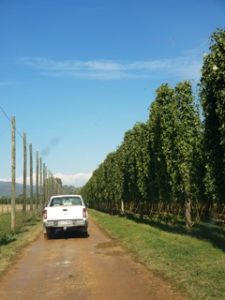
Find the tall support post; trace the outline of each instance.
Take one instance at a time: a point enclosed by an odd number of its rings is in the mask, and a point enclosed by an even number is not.
[[[12,117],[11,122],[11,230],[14,231],[15,231],[16,219],[15,220],[16,202],[16,121],[15,117]]]
[[[43,174],[43,200],[45,204],[47,200],[46,197],[46,191],[45,193],[46,189],[46,182],[45,167],[45,163],[43,163],[43,170],[42,168]]]
[[[121,198],[121,215],[124,215],[124,202]]]
[[[45,168],[45,182],[46,180],[45,189],[45,198],[47,202],[49,197],[48,180],[49,182],[48,174],[48,170],[46,165]]]
[[[40,157],[39,165],[40,167],[39,173],[40,179],[40,187],[39,185],[40,189],[40,193],[39,191],[40,197],[40,203],[42,208],[43,206],[43,176],[42,165],[43,167],[42,162],[42,158]]]
[[[55,195],[55,179],[52,173],[52,195]]]
[[[53,195],[53,175],[50,171],[50,178],[51,178],[50,182],[50,186],[51,196]]]
[[[30,209],[32,213],[33,211],[33,157],[32,148],[32,144],[29,145],[30,159]]]
[[[52,172],[48,171],[48,185],[47,183],[48,187],[48,197],[49,199],[52,195],[52,178],[51,173]]]
[[[35,203],[35,207],[36,211],[37,211],[39,203],[39,154],[37,150],[36,155],[36,192]]]
[[[27,148],[26,139],[26,135],[27,134],[23,133],[23,211],[25,214],[26,210],[27,193]]]

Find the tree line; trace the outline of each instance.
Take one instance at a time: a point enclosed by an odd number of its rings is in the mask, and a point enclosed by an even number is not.
[[[174,88],[167,84],[162,84],[156,91],[156,97],[150,107],[148,120],[144,123],[136,123],[133,128],[125,133],[123,142],[116,151],[110,153],[94,172],[90,179],[82,189],[82,194],[91,207],[111,212],[122,213],[129,212],[136,213],[143,217],[144,215],[165,217],[175,221],[178,216],[182,216],[185,220],[187,230],[191,230],[194,221],[211,216],[214,212],[224,214],[225,194],[225,29],[218,29],[211,35],[209,53],[203,57],[202,75],[198,86],[199,90],[198,96],[194,96],[191,83],[187,81],[180,82]]]

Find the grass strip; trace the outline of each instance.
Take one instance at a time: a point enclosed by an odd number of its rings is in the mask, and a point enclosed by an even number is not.
[[[124,246],[141,262],[145,264],[150,270],[168,280],[175,286],[187,294],[190,299],[225,299],[225,254],[224,249],[225,245],[224,232],[224,228],[216,227],[212,229],[208,225],[208,240],[205,231],[205,226],[201,225],[194,232],[193,236],[187,235],[183,230],[171,230],[170,226],[163,224],[155,224],[154,225],[145,224],[119,216],[113,216],[90,209],[90,214],[93,219],[114,238],[119,239]]]
[[[42,229],[42,226],[39,218],[28,216],[24,217],[21,213],[17,213],[16,217],[17,223],[16,230],[12,233],[10,229],[10,214],[2,214],[0,217],[0,277],[7,269],[16,259],[21,252],[23,248],[34,240],[40,233]]]

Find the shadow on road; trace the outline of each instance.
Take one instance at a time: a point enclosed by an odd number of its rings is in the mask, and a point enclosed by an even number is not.
[[[51,234],[51,239],[69,239],[84,238],[88,238],[89,236],[89,234],[85,232],[86,233],[79,231],[68,231],[58,230],[53,233],[55,234]]]

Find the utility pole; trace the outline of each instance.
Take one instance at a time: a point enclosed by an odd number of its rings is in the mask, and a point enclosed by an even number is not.
[[[26,139],[26,135],[27,134],[23,133],[23,210],[24,214],[26,211],[27,189],[27,181],[26,183],[27,177],[26,179],[27,175],[27,150]]]
[[[46,183],[45,168],[45,163],[43,163],[43,170],[42,168],[43,174],[43,202],[46,203],[46,191],[45,193],[46,189]]]
[[[39,154],[37,150],[36,155],[36,195],[35,208],[37,212],[39,201]]]
[[[41,208],[43,208],[43,176],[42,165],[43,167],[42,162],[42,158],[40,157],[39,165],[40,167],[39,173],[40,177],[40,193],[39,191],[40,196],[40,200]]]
[[[15,231],[16,220],[15,219],[15,214],[16,208],[15,210],[16,202],[16,122],[15,117],[12,117],[11,122],[11,230],[14,231]]]
[[[30,209],[32,213],[33,211],[33,159],[32,148],[32,144],[29,145],[30,159]]]

